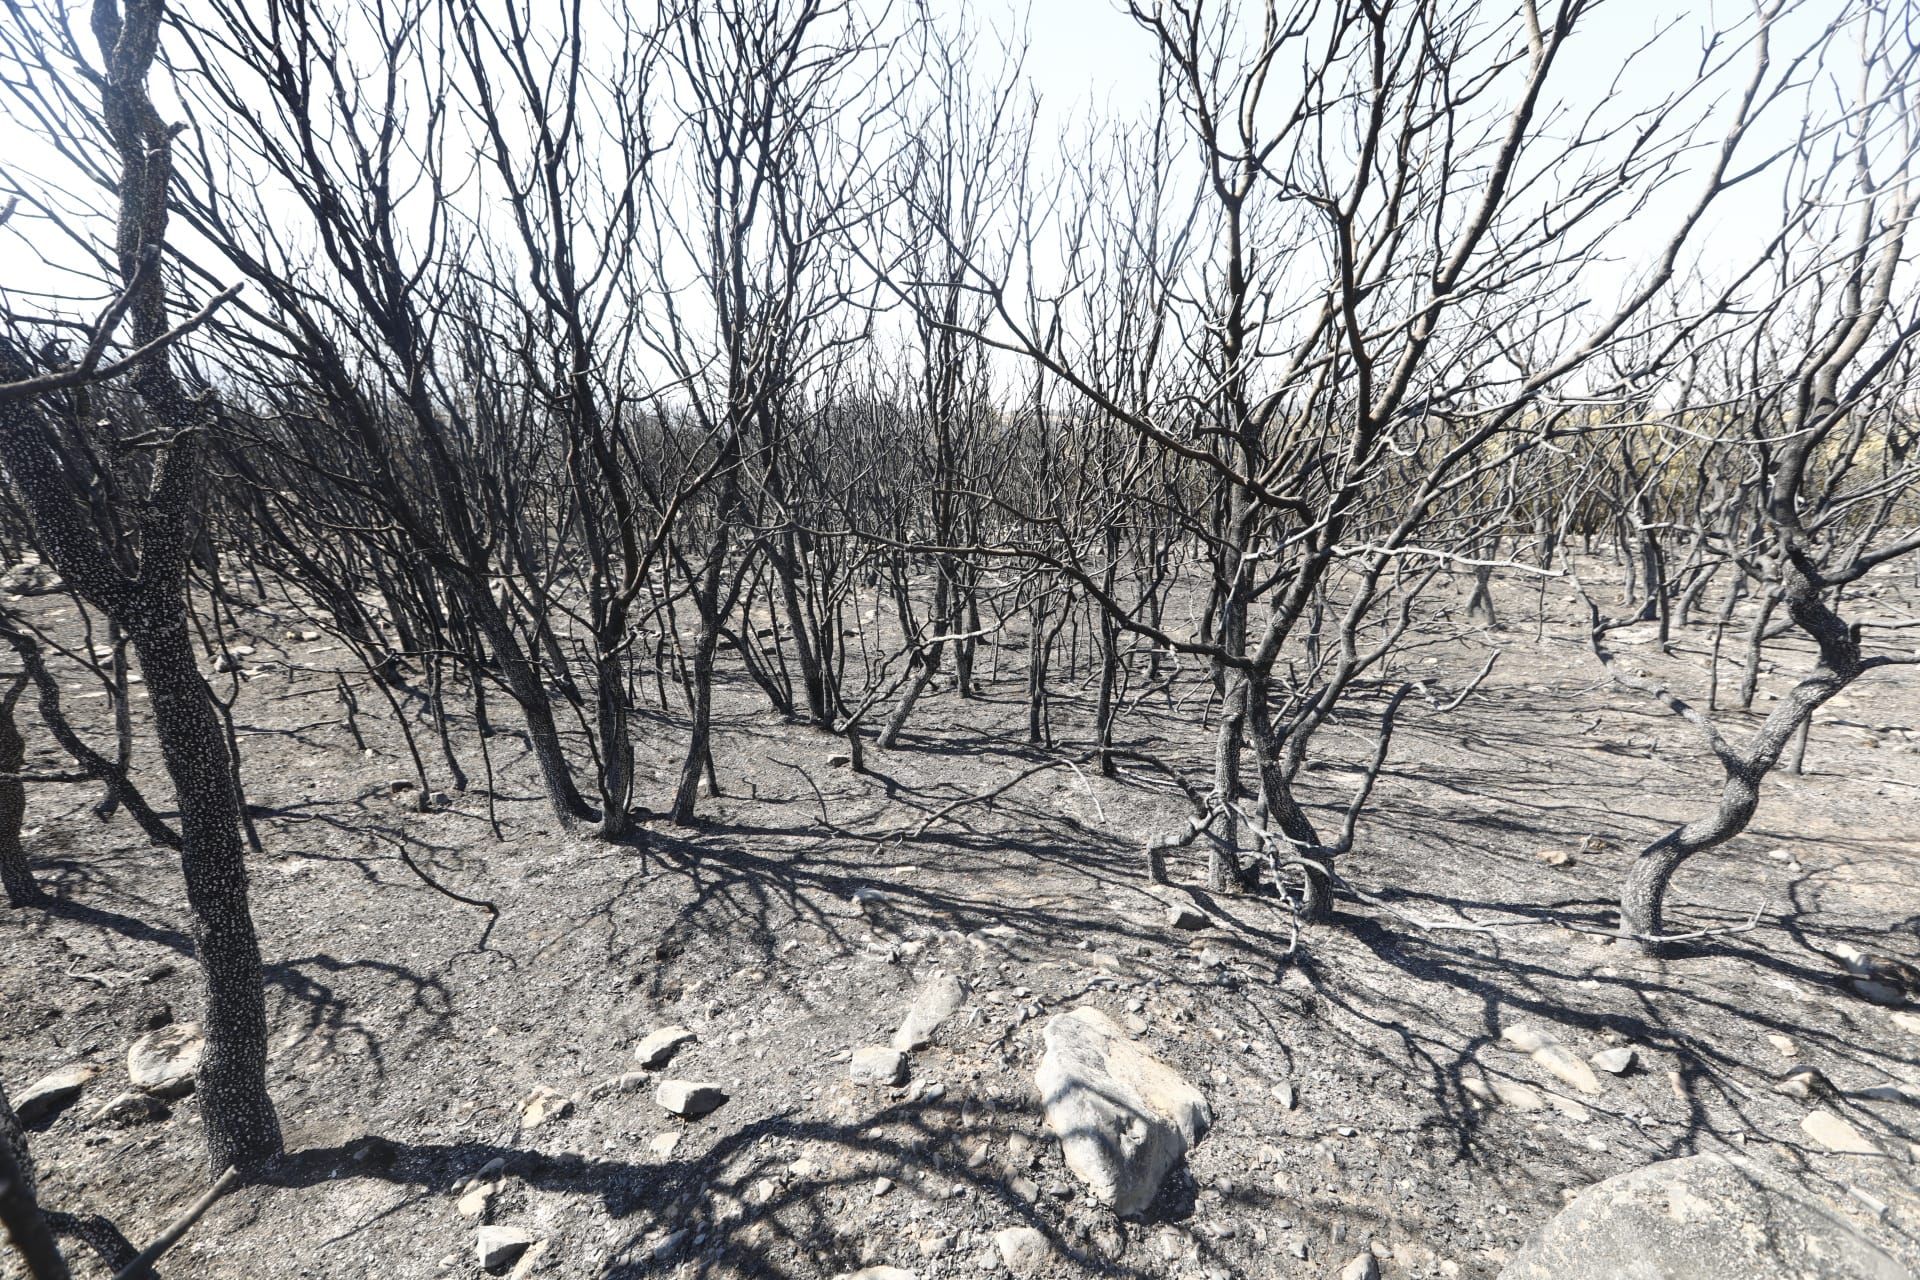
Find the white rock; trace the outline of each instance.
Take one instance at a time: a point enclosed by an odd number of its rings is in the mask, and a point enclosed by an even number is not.
[[[529,1248],[533,1238],[529,1233],[518,1227],[492,1225],[479,1228],[475,1235],[476,1254],[479,1265],[485,1270],[496,1271],[507,1266]]]
[[[1789,1172],[1735,1156],[1703,1155],[1663,1161],[1588,1186],[1529,1239],[1500,1274],[1502,1280],[1678,1280],[1683,1277],[1735,1277],[1746,1280],[1898,1280],[1910,1273],[1864,1235],[1834,1206]]]
[[[1379,1263],[1371,1251],[1357,1255],[1348,1262],[1339,1273],[1340,1280],[1380,1280]]]
[[[1002,1263],[1016,1276],[1032,1276],[1045,1265],[1051,1253],[1051,1248],[1044,1234],[1032,1227],[1012,1227],[995,1232],[994,1245]]]
[[[1847,1120],[1824,1110],[1815,1109],[1802,1119],[1801,1127],[1813,1140],[1828,1151],[1842,1154],[1881,1155],[1880,1149],[1863,1135]]]
[[[1635,1062],[1636,1052],[1630,1045],[1596,1052],[1588,1059],[1592,1066],[1613,1075],[1622,1075],[1629,1071]]]
[[[171,1097],[191,1092],[206,1046],[197,1023],[187,1022],[163,1027],[140,1037],[128,1049],[128,1074],[133,1085],[156,1096]]]
[[[849,1076],[857,1084],[898,1085],[905,1083],[908,1075],[908,1062],[905,1054],[898,1050],[884,1045],[871,1045],[855,1050],[849,1064]]]
[[[12,1099],[13,1110],[21,1123],[31,1123],[65,1108],[76,1098],[87,1083],[99,1073],[100,1068],[94,1064],[76,1063],[61,1068],[38,1079]]]
[[[886,1265],[866,1266],[856,1271],[838,1273],[833,1280],[918,1280],[917,1274],[907,1269]]]
[[[687,1118],[696,1118],[712,1112],[727,1100],[727,1095],[717,1083],[668,1080],[661,1083],[655,1094],[657,1104],[671,1113]]]
[[[645,1068],[655,1069],[665,1066],[682,1046],[698,1039],[694,1032],[684,1026],[670,1026],[653,1031],[641,1040],[635,1051],[635,1058],[639,1065]]]
[[[916,993],[905,1018],[893,1037],[893,1047],[904,1052],[920,1049],[931,1043],[938,1028],[965,1000],[965,989],[959,978],[952,973],[942,972],[925,981]]]
[[[546,1085],[540,1085],[535,1087],[521,1107],[521,1126],[526,1129],[536,1128],[551,1119],[563,1118],[572,1112],[574,1105],[571,1099]]]
[[[1205,1133],[1213,1118],[1204,1096],[1170,1066],[1127,1037],[1104,1013],[1087,1006],[1051,1018],[1042,1034],[1047,1048],[1035,1077],[1049,1127],[1060,1139],[1068,1168],[1089,1185],[1095,1197],[1123,1216],[1141,1212],[1152,1202],[1166,1173]]]
[[[1502,1029],[1502,1039],[1512,1047],[1528,1055],[1540,1066],[1564,1082],[1589,1095],[1601,1092],[1600,1083],[1590,1067],[1563,1047],[1549,1034],[1526,1024],[1518,1024]]]

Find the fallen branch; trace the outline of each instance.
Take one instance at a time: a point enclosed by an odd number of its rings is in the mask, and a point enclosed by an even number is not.
[[[113,1280],[137,1280],[153,1276],[152,1265],[169,1249],[221,1198],[240,1184],[241,1176],[236,1168],[229,1167],[216,1182],[127,1266],[115,1276]]]

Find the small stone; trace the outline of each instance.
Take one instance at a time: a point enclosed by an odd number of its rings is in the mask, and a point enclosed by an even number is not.
[[[916,1273],[902,1268],[885,1265],[862,1267],[858,1271],[838,1273],[833,1280],[917,1280]]]
[[[1637,1054],[1633,1047],[1627,1046],[1600,1051],[1590,1056],[1589,1061],[1594,1067],[1613,1075],[1624,1075],[1633,1067]]]
[[[475,1238],[477,1261],[484,1270],[496,1272],[506,1267],[528,1249],[532,1242],[532,1236],[522,1228],[495,1225],[480,1227],[476,1232]]]
[[[664,1132],[654,1136],[649,1143],[650,1150],[657,1158],[666,1159],[671,1157],[680,1141],[682,1135],[677,1132]]]
[[[1191,931],[1203,930],[1211,927],[1212,921],[1207,915],[1188,903],[1175,903],[1168,906],[1166,914],[1167,927],[1180,930]]]
[[[128,1091],[119,1094],[98,1108],[92,1116],[92,1123],[123,1127],[166,1118],[170,1113],[164,1102],[154,1095],[140,1091]]]
[[[1146,1019],[1137,1013],[1128,1013],[1124,1016],[1123,1023],[1130,1034],[1134,1036],[1141,1036],[1146,1034],[1150,1028]]]
[[[945,1233],[934,1232],[918,1237],[917,1248],[923,1257],[937,1257],[947,1252],[952,1247],[953,1237]]]
[[[1294,1086],[1289,1082],[1280,1082],[1272,1085],[1272,1096],[1284,1110],[1291,1111],[1295,1106],[1297,1101]]]
[[[1893,1022],[1903,1030],[1915,1035],[1920,1035],[1920,1014],[1897,1011],[1890,1015]]]
[[[1796,1058],[1800,1055],[1796,1042],[1788,1036],[1776,1033],[1770,1033],[1765,1037],[1768,1041],[1783,1057]]]
[[[827,766],[831,768],[842,768],[850,766],[852,762],[851,754],[843,752],[837,752],[827,756],[826,761]]]
[[[1801,1121],[1801,1128],[1817,1143],[1829,1151],[1842,1154],[1877,1155],[1882,1154],[1877,1146],[1866,1138],[1847,1120],[1824,1110],[1814,1110]]]
[[[205,1048],[199,1024],[190,1022],[166,1026],[142,1036],[129,1047],[127,1058],[129,1078],[135,1087],[160,1097],[176,1097],[192,1091]]]
[[[1369,1251],[1357,1255],[1348,1262],[1339,1273],[1340,1280],[1379,1280],[1380,1272],[1377,1260],[1373,1252]]]
[[[99,1073],[100,1068],[94,1064],[76,1063],[63,1067],[36,1080],[12,1100],[14,1113],[22,1123],[31,1123],[62,1110],[73,1102],[87,1083]]]
[[[1811,1066],[1797,1065],[1789,1070],[1773,1087],[1773,1091],[1786,1096],[1804,1099],[1833,1095],[1835,1089],[1823,1074]]]
[[[696,1034],[688,1028],[676,1025],[655,1030],[641,1040],[635,1051],[635,1059],[641,1067],[651,1069],[663,1068],[685,1044],[698,1040]]]
[[[1038,1200],[1040,1196],[1040,1187],[1034,1180],[1023,1175],[1018,1175],[1009,1180],[1009,1188],[1016,1197],[1028,1202],[1033,1202]]]
[[[456,1203],[456,1211],[464,1217],[477,1218],[483,1217],[499,1187],[500,1183],[482,1181],[470,1186],[461,1196]]]
[[[855,1050],[849,1063],[849,1076],[855,1084],[894,1086],[904,1084],[908,1077],[908,1062],[905,1053],[884,1045],[871,1045]]]
[[[656,1091],[655,1098],[657,1104],[670,1113],[690,1119],[707,1115],[727,1101],[727,1095],[717,1083],[670,1080],[663,1082]]]
[[[535,1087],[521,1108],[521,1128],[526,1129],[537,1128],[549,1120],[563,1118],[573,1111],[574,1104],[570,1098],[545,1085]]]
[[[1030,1276],[1038,1272],[1046,1263],[1051,1252],[1047,1239],[1039,1230],[1029,1227],[1013,1227],[994,1233],[994,1246],[1002,1263],[1016,1276]]]
[[[1554,867],[1561,867],[1571,865],[1574,860],[1571,854],[1562,849],[1548,849],[1538,851],[1535,856],[1537,860],[1546,865]]]
[[[895,1184],[891,1178],[882,1176],[875,1179],[872,1185],[872,1194],[877,1198],[890,1193],[894,1188]]]

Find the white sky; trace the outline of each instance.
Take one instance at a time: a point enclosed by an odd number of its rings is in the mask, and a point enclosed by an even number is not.
[[[1127,16],[1123,0],[930,0],[930,7],[940,21],[964,16],[987,34],[977,48],[983,62],[990,60],[999,37],[1014,41],[1024,28],[1030,40],[1025,69],[1042,101],[1037,159],[1041,169],[1052,168],[1057,139],[1079,137],[1089,114],[1129,118],[1145,107],[1153,88],[1153,39]],[[1604,96],[1615,71],[1632,55],[1631,80],[1619,108],[1643,103],[1690,81],[1704,31],[1750,17],[1751,9],[1741,0],[1601,0],[1575,39],[1579,57],[1557,71],[1563,101],[1580,113]],[[1695,241],[1705,262],[1742,263],[1779,219],[1778,187],[1758,184],[1735,198],[1721,201]],[[1676,184],[1611,242],[1617,261],[1593,269],[1592,293],[1610,294],[1665,240],[1680,206],[1690,201],[1698,184]],[[0,99],[0,164],[19,174],[50,164],[47,155]],[[0,231],[1,287],[11,290],[46,286],[51,277],[9,233]],[[1798,10],[1779,30],[1777,46],[1792,51],[1833,12],[1840,0],[1800,0]],[[1794,112],[1782,110],[1755,142],[1786,136],[1798,118]],[[1218,0],[1237,5],[1248,20],[1258,19],[1259,0]],[[1648,50],[1633,52],[1664,27],[1666,33]],[[1508,11],[1505,2],[1487,5],[1487,13]]]

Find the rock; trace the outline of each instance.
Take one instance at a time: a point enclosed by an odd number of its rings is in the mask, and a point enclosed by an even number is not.
[[[833,1280],[918,1280],[917,1274],[907,1269],[886,1265],[866,1266],[856,1271],[838,1273]]]
[[[1766,1038],[1776,1051],[1786,1058],[1797,1058],[1799,1053],[1796,1043],[1788,1036],[1776,1033],[1769,1033]]]
[[[661,1083],[655,1094],[656,1103],[670,1113],[689,1119],[697,1118],[711,1113],[727,1100],[725,1092],[716,1083],[669,1080]]]
[[[511,1272],[509,1280],[524,1280],[534,1272],[549,1249],[551,1244],[546,1240],[538,1240],[522,1256]]]
[[[664,1132],[654,1136],[649,1143],[649,1148],[656,1157],[666,1159],[672,1156],[681,1139],[681,1134],[677,1132]]]
[[[1212,921],[1207,915],[1188,903],[1175,903],[1168,906],[1166,914],[1166,923],[1169,928],[1191,931],[1203,930],[1211,927]]]
[[[1271,1091],[1274,1098],[1284,1110],[1292,1111],[1296,1104],[1296,1093],[1293,1085],[1288,1082],[1281,1082],[1273,1085]]]
[[[87,1083],[98,1074],[100,1068],[94,1064],[76,1063],[61,1068],[36,1080],[12,1100],[14,1113],[21,1123],[29,1124],[62,1110],[73,1102]]]
[[[665,1066],[683,1045],[698,1039],[694,1032],[682,1026],[670,1026],[653,1031],[641,1040],[635,1051],[636,1062],[644,1068],[657,1069]]]
[[[1636,1051],[1630,1045],[1601,1051],[1590,1056],[1589,1061],[1593,1067],[1613,1075],[1624,1075],[1633,1067],[1636,1057]]]
[[[1378,1261],[1372,1252],[1368,1251],[1357,1255],[1348,1262],[1339,1273],[1340,1280],[1380,1280]]]
[[[1828,1111],[1816,1109],[1803,1118],[1801,1125],[1804,1132],[1823,1148],[1834,1153],[1878,1156],[1882,1154],[1879,1148],[1860,1133],[1849,1121]]]
[[[1869,978],[1852,979],[1851,986],[1855,992],[1863,998],[1875,1004],[1886,1006],[1898,1006],[1904,1004],[1906,999],[1905,993],[1899,988],[1889,983]]]
[[[632,1071],[622,1073],[599,1083],[592,1089],[591,1094],[595,1099],[618,1093],[637,1091],[652,1079],[645,1071]]]
[[[1822,1073],[1810,1066],[1800,1065],[1791,1068],[1773,1087],[1773,1092],[1802,1099],[1811,1099],[1818,1096],[1830,1096],[1835,1092],[1832,1085]]]
[[[136,1090],[120,1093],[97,1109],[91,1118],[92,1123],[123,1127],[164,1119],[170,1114],[168,1106],[154,1095]]]
[[[1539,1092],[1524,1083],[1497,1078],[1484,1083],[1483,1088],[1500,1104],[1525,1112],[1538,1111],[1546,1105]],[[1480,1093],[1471,1087],[1475,1081],[1462,1081],[1470,1092]]]
[[[965,989],[958,976],[943,971],[924,982],[916,993],[905,1018],[893,1037],[892,1046],[904,1053],[928,1046],[942,1022],[959,1008],[965,998]]]
[[[1563,1047],[1549,1034],[1524,1023],[1503,1028],[1502,1039],[1512,1047],[1527,1054],[1540,1066],[1564,1082],[1587,1094],[1598,1094],[1601,1089],[1598,1079],[1590,1067]]]
[[[456,1203],[456,1210],[462,1217],[477,1218],[484,1217],[492,1199],[497,1193],[501,1185],[498,1181],[475,1181],[460,1197]]]
[[[1915,1035],[1920,1035],[1920,1014],[1896,1011],[1890,1015],[1893,1022],[1903,1030]]]
[[[160,1097],[176,1097],[192,1091],[206,1045],[198,1024],[190,1022],[167,1026],[142,1036],[131,1045],[128,1051],[128,1071],[130,1080],[135,1087]]]
[[[840,752],[829,755],[826,759],[827,766],[831,768],[843,768],[852,765],[852,758],[849,753]]]
[[[1084,1007],[1050,1018],[1043,1033],[1046,1050],[1035,1076],[1049,1128],[1060,1138],[1067,1167],[1091,1188],[1095,1197],[1123,1217],[1141,1212],[1152,1202],[1165,1175],[1205,1133],[1212,1119],[1205,1097],[1169,1065],[1123,1035],[1119,1027],[1097,1009]]]
[[[908,1061],[904,1053],[884,1045],[870,1045],[854,1051],[849,1064],[850,1079],[859,1084],[900,1085],[906,1082],[908,1075]]]
[[[1003,1265],[1016,1276],[1032,1276],[1045,1265],[1051,1252],[1049,1244],[1043,1233],[1033,1227],[1012,1227],[995,1232],[994,1245]]]
[[[1537,852],[1535,856],[1537,860],[1546,865],[1556,867],[1572,865],[1574,861],[1572,854],[1560,849],[1545,849]]]
[[[481,1227],[476,1231],[475,1238],[477,1260],[482,1269],[492,1272],[499,1272],[520,1257],[532,1243],[532,1236],[522,1228],[495,1225]]]
[[[572,1113],[574,1105],[570,1098],[545,1085],[535,1087],[522,1106],[520,1122],[523,1129],[537,1128],[548,1120],[562,1118]]]
[[[1836,1207],[1816,1197],[1783,1171],[1740,1157],[1701,1155],[1658,1162],[1590,1186],[1531,1236],[1500,1274],[1500,1280],[1686,1280],[1707,1276],[1737,1276],[1747,1280],[1895,1280],[1907,1270],[1850,1225]]]

